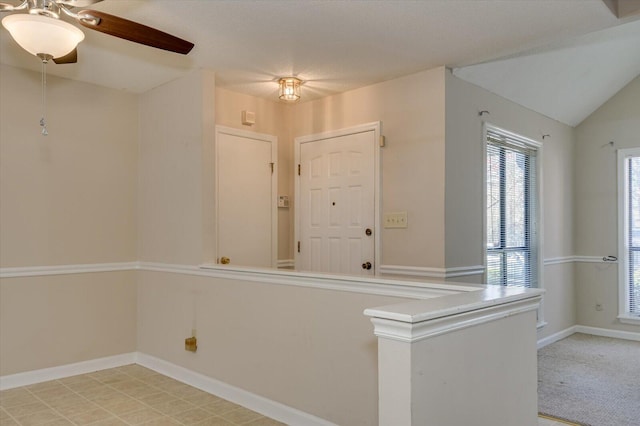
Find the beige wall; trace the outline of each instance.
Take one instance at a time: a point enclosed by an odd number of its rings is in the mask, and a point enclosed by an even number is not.
[[[1,65],[0,72],[0,264],[3,268],[126,262],[136,261],[136,227],[138,108],[137,97],[121,92],[49,76],[47,84],[47,117],[49,136],[41,137],[39,124],[41,100],[40,74]],[[15,278],[1,278],[0,283],[0,375],[18,373],[136,351],[136,285],[134,272],[106,272],[102,273]]]
[[[2,65],[0,81],[0,227],[0,266],[9,267],[136,261],[136,225],[138,113],[137,97],[120,92],[49,76],[47,84],[47,119],[49,135],[45,137],[40,134],[41,100],[40,74]]]
[[[543,188],[544,258],[553,258],[573,255],[573,238],[572,234],[573,208],[572,194],[573,184],[572,162],[574,147],[573,128],[534,112],[447,73],[446,138],[447,169],[446,180],[446,251],[447,267],[481,265],[483,261],[483,195],[485,190],[483,186],[483,169],[484,165],[482,131],[483,121],[542,143],[543,147],[543,159],[542,184]],[[490,111],[481,117],[479,111]],[[550,135],[543,140],[542,135]]]
[[[617,222],[617,182],[616,149],[640,147],[640,77],[637,77],[576,128],[577,147],[575,156],[576,168],[575,172],[576,188],[575,195],[576,209],[575,238],[577,255],[600,257],[607,255],[622,255],[618,253]],[[618,314],[618,282],[617,265],[597,263],[576,263],[576,286],[578,302],[578,323],[582,325],[621,330],[640,332],[640,326],[620,324],[616,318]],[[595,311],[596,302],[604,306],[602,311]],[[615,142],[613,146],[607,145],[611,141]]]
[[[131,271],[113,272],[2,279],[0,285],[0,376],[58,366],[136,351],[136,271]]]
[[[402,302],[406,299],[253,282],[142,271],[139,275],[138,298],[138,350],[248,391],[341,425],[377,425],[377,345],[371,322],[362,314],[365,308]],[[196,329],[199,351],[192,353],[184,351],[184,339],[191,335],[192,328]]]
[[[186,76],[140,95],[139,183],[138,200],[139,230],[138,239],[140,260],[145,261],[195,265],[212,260],[215,234],[213,223],[214,213],[213,148],[215,129],[215,76],[207,71],[194,71]]]
[[[278,140],[278,156],[277,160],[278,180],[278,195],[287,195],[292,199],[294,194],[293,179],[293,141],[291,135],[291,115],[293,106],[223,89],[216,88],[216,124],[239,129],[276,136]],[[293,205],[289,208],[278,208],[278,260],[290,260],[294,258],[292,239],[293,241]],[[256,113],[256,124],[252,126],[242,124],[241,115],[244,110]]]
[[[447,268],[477,265],[483,265],[483,214],[483,169],[484,165],[482,131],[483,121],[542,143],[543,167],[541,179],[543,195],[542,217],[543,227],[542,252],[545,259],[573,256],[573,169],[574,139],[573,128],[534,112],[447,73],[446,88],[446,262]],[[541,331],[540,338],[575,325],[575,316],[572,263],[544,266],[542,286],[548,291],[544,298],[544,318],[549,324]],[[476,282],[481,282],[482,277],[474,276]],[[479,111],[490,111],[481,117]],[[542,135],[550,135],[543,140]]]
[[[613,139],[617,147],[638,146],[640,82],[634,81],[575,130],[455,78],[442,67],[291,107],[215,88],[214,74],[200,70],[139,96],[50,77],[48,105],[49,137],[39,135],[40,74],[2,66],[0,81],[0,264],[4,267],[143,261],[193,265],[213,259],[213,144],[215,123],[240,128],[240,110],[249,109],[257,112],[257,124],[251,130],[279,136],[279,191],[293,197],[293,139],[302,136],[381,120],[387,146],[381,150],[383,212],[406,210],[409,215],[409,229],[383,230],[383,264],[442,268],[482,265],[482,147],[480,110],[488,110],[487,122],[540,141],[543,133],[551,136],[544,140],[544,258],[616,254],[615,225],[615,151],[604,144]],[[393,302],[388,298],[151,272],[113,272],[1,280],[0,374],[8,374],[139,350],[341,424],[375,424],[375,341],[369,321],[361,314],[364,308]],[[637,327],[616,325],[616,271],[589,264],[564,263],[545,266],[545,318],[549,323],[539,337],[579,324],[637,331]],[[292,210],[279,213],[280,260],[291,258]],[[186,353],[182,346],[195,321],[200,342],[198,354]],[[600,296],[606,309],[598,314],[591,308]],[[80,336],[75,345],[59,345]]]
[[[293,114],[293,138],[302,136],[350,127],[376,121],[382,121],[382,133],[386,139],[386,146],[381,149],[382,201],[382,212],[407,211],[409,227],[405,229],[382,229],[382,264],[427,267],[444,267],[444,178],[445,68],[441,67],[325,98],[296,105]]]

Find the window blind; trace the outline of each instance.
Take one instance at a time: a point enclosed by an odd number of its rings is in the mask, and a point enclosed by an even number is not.
[[[486,215],[487,223],[486,235],[487,239],[486,255],[487,263],[487,284],[510,286],[537,287],[537,272],[538,258],[536,236],[537,189],[536,162],[537,150],[516,137],[487,129],[486,195],[487,209]]]
[[[627,226],[628,232],[627,239],[628,254],[627,252],[628,266],[628,274],[627,278],[628,292],[628,305],[629,313],[635,315],[640,315],[640,157],[631,157],[627,159],[627,204],[628,208],[627,215]]]

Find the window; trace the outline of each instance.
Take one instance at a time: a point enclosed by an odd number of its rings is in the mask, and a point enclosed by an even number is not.
[[[535,142],[497,128],[486,126],[486,279],[488,284],[510,286],[538,287],[539,268],[538,257],[538,234],[537,230],[538,218],[538,166],[537,161],[539,144]]]
[[[634,149],[622,149],[618,151],[619,211],[619,254],[621,258],[619,264],[619,291],[620,295],[619,310],[621,321],[640,322],[640,148]]]

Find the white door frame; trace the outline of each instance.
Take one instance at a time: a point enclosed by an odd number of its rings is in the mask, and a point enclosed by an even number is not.
[[[274,164],[271,179],[271,232],[272,236],[271,243],[271,267],[277,267],[278,245],[278,220],[277,201],[278,197],[277,178],[278,174],[277,161],[278,156],[277,145],[277,137],[272,135],[254,132],[218,125],[216,127],[214,149],[214,157],[215,171],[214,175],[215,185],[215,193],[214,197],[215,203],[214,213],[215,229],[215,250],[214,257],[218,260],[220,251],[218,246],[219,224],[219,186],[220,178],[218,174],[219,169],[218,164],[218,142],[220,134],[225,134],[233,136],[269,142],[271,145],[271,157]],[[250,265],[239,265],[242,266],[252,266]]]
[[[380,271],[381,241],[381,208],[382,204],[381,193],[381,168],[380,164],[381,160],[380,149],[381,145],[379,142],[381,138],[381,122],[377,121],[337,130],[308,135],[297,137],[294,140],[294,159],[296,166],[293,170],[296,170],[301,160],[301,144],[360,133],[374,131],[374,228],[374,275],[379,275]],[[296,207],[294,222],[294,257],[297,262],[298,256],[296,245],[297,241],[300,241],[300,209]],[[300,176],[295,172],[295,186],[294,190],[296,203],[300,198]]]

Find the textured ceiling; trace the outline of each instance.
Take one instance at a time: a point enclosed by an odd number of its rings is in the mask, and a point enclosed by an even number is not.
[[[303,97],[307,100],[359,87],[442,65],[455,68],[486,62],[563,42],[572,38],[619,25],[625,21],[618,20],[601,0],[509,0],[331,1],[300,0],[296,1],[190,0],[107,0],[90,7],[154,27],[194,42],[196,46],[187,57],[146,47],[84,29],[86,38],[79,47],[79,63],[71,65],[49,65],[49,74],[138,93],[143,92],[180,76],[193,69],[206,68],[216,71],[218,85],[233,90],[276,100],[276,77],[294,75],[304,80]],[[0,32],[0,61],[4,64],[39,71],[39,60],[19,48],[4,28]]]

